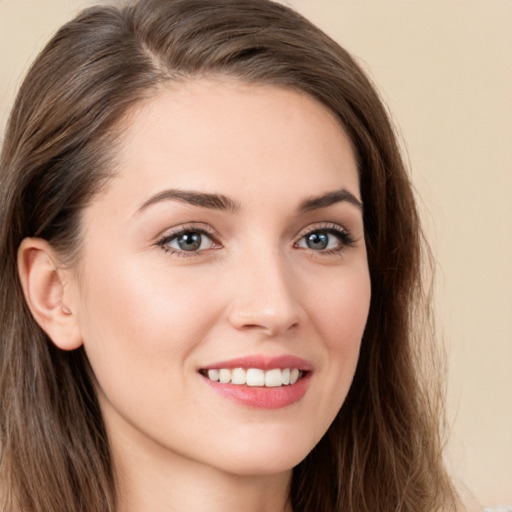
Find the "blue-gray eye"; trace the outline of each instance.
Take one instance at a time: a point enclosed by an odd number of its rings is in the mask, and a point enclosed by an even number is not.
[[[180,249],[186,251],[194,251],[199,249],[201,245],[202,237],[201,233],[189,232],[181,235],[177,237],[177,243]]]
[[[191,252],[213,248],[214,243],[210,237],[204,233],[197,231],[188,230],[177,234],[167,239],[164,245],[169,248],[186,252]]]
[[[316,230],[304,235],[298,243],[298,247],[319,251],[329,250],[343,247],[343,233],[331,230]]]

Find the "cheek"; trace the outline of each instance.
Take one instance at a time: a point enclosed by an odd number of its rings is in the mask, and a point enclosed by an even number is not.
[[[175,373],[171,367],[179,368],[187,359],[187,355],[203,340],[217,314],[217,302],[214,295],[203,293],[181,273],[172,273],[164,266],[141,265],[126,259],[112,262],[102,259],[100,265],[95,265],[93,260],[84,276],[81,322],[84,346],[100,384],[114,386],[128,377],[128,382],[138,381],[139,386],[147,386],[147,375],[162,376],[168,378]],[[201,311],[200,317],[193,314],[197,311]],[[162,372],[162,367],[170,369]]]
[[[327,362],[321,372],[325,374],[325,387],[331,391],[320,395],[319,407],[329,411],[328,415],[333,419],[342,405],[351,385],[358,361],[361,341],[367,321],[371,294],[369,274],[366,267],[361,267],[360,271],[347,273],[337,281],[343,283],[338,286],[328,285],[311,297],[310,318],[324,345]]]
[[[366,265],[355,271],[349,269],[343,270],[338,279],[333,279],[322,287],[317,287],[316,293],[311,295],[309,310],[312,320],[332,355],[340,357],[343,352],[358,351],[361,339],[365,328],[369,310],[371,291],[369,274]]]

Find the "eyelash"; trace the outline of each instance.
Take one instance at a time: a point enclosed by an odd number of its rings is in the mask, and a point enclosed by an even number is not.
[[[316,250],[309,248],[309,250],[322,255],[330,255],[339,254],[348,248],[353,247],[357,241],[352,236],[349,231],[336,224],[329,223],[311,227],[302,233],[299,238],[294,244],[294,248],[304,249],[308,248],[299,247],[298,244],[309,235],[316,233],[325,233],[337,237],[340,243],[339,246],[328,250]],[[182,257],[193,257],[207,249],[192,251],[179,250],[171,247],[168,244],[179,237],[189,233],[199,234],[206,237],[211,240],[212,244],[218,247],[211,247],[220,249],[221,245],[217,240],[216,234],[212,230],[205,227],[200,227],[192,225],[187,225],[181,227],[170,233],[167,233],[155,243],[166,253]]]

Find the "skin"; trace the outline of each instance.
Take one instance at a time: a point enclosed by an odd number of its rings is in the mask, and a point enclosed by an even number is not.
[[[266,86],[245,85],[233,80],[201,80],[180,83],[161,90],[127,117],[122,146],[117,157],[118,174],[83,212],[83,249],[77,265],[61,274],[62,293],[52,300],[73,325],[78,346],[83,343],[97,380],[97,389],[114,456],[122,512],[184,510],[291,511],[288,499],[292,470],[319,441],[343,404],[355,371],[370,300],[370,285],[361,208],[353,201],[339,200],[329,205],[299,211],[299,206],[310,198],[344,190],[360,201],[358,174],[352,147],[342,128],[326,108],[302,93]],[[215,393],[198,370],[213,363],[247,355],[277,356],[294,355],[312,364],[308,390],[301,401],[273,410],[242,405]],[[178,199],[153,199],[168,189],[224,195],[236,206],[236,211],[193,205]],[[174,234],[182,228],[205,230],[199,250],[182,251]],[[305,235],[319,232],[328,238],[328,249],[311,248]]]

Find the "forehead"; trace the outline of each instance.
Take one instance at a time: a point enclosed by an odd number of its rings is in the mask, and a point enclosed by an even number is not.
[[[266,190],[270,187],[285,188],[290,195],[295,191],[302,194],[309,189],[314,194],[342,186],[351,188],[353,193],[359,195],[358,172],[351,143],[339,122],[331,111],[305,93],[289,89],[263,85],[250,85],[233,80],[198,79],[165,86],[149,99],[142,102],[126,119],[117,160],[118,176],[110,186],[117,187],[132,184],[132,191],[126,190],[122,194],[150,194],[163,187],[195,189],[226,194]]]

